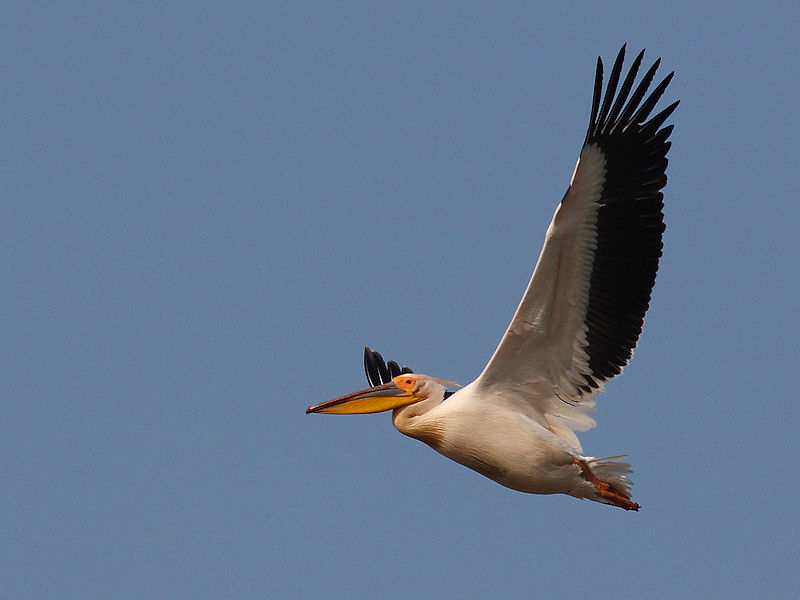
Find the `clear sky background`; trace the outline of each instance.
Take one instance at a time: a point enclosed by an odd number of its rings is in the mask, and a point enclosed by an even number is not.
[[[798,162],[800,75],[800,12],[789,3],[566,3],[556,8],[528,3],[280,3],[81,3],[41,6],[7,2],[0,37],[0,255],[2,347],[0,362],[0,596],[7,598],[795,598],[800,597],[798,435],[800,180]],[[680,98],[668,173],[665,250],[643,337],[632,363],[598,400],[598,427],[581,437],[588,455],[630,454],[639,514],[563,496],[533,496],[507,490],[395,432],[387,414],[355,417],[305,416],[305,406],[363,387],[362,352],[365,344],[423,373],[468,384],[488,361],[526,285],[555,206],[566,188],[588,123],[596,56],[611,64],[622,42],[677,73],[664,101]]]

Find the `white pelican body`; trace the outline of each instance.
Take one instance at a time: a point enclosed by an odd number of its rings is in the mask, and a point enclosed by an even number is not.
[[[445,456],[509,488],[528,493],[547,494],[561,493],[617,505],[634,510],[639,506],[630,501],[629,466],[617,457],[598,459],[579,455],[579,445],[574,445],[557,433],[533,410],[517,406],[502,394],[493,397],[490,391],[480,389],[477,381],[454,393],[444,401],[445,386],[438,380],[420,374],[406,374],[395,378],[393,382],[401,390],[406,379],[417,385],[417,395],[425,388],[428,399],[393,410],[393,423],[400,432],[424,442]],[[608,489],[597,489],[598,481],[608,483]]]
[[[491,399],[471,385],[459,391],[427,412],[417,416],[406,414],[412,407],[397,410],[393,419],[395,426],[403,433],[422,440],[447,457],[484,475],[507,487],[525,492],[545,494],[556,493],[572,493],[585,484],[584,480],[575,480],[572,462],[574,451],[563,439],[525,414],[511,407],[498,411],[497,406],[502,404],[502,398]],[[494,406],[488,411],[486,405]]]
[[[365,349],[365,368],[371,388],[307,408],[307,412],[350,414],[393,410],[393,423],[399,431],[424,442],[447,457],[512,489],[537,494],[563,493],[636,511],[640,506],[630,499],[629,465],[616,456],[602,459],[584,456],[576,433],[595,426],[591,414],[604,382],[619,374],[631,357],[642,328],[661,253],[664,226],[662,208],[671,126],[661,127],[678,102],[649,117],[671,79],[672,72],[645,98],[659,61],[651,67],[634,90],[633,84],[644,53],[639,53],[617,93],[625,50],[624,45],[615,62],[604,97],[602,93],[602,61],[598,61],[589,129],[567,192],[556,210],[530,283],[497,349],[479,377],[469,385],[453,393],[447,391],[448,382],[412,372],[392,361],[386,364],[378,353]]]

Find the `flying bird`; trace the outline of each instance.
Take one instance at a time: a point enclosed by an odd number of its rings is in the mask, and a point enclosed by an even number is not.
[[[629,361],[640,335],[662,253],[663,197],[672,125],[663,125],[678,105],[677,101],[651,116],[675,72],[670,73],[648,93],[660,62],[659,58],[634,86],[645,51],[638,54],[620,85],[626,46],[621,47],[603,94],[603,62],[598,58],[588,130],[567,190],[555,211],[530,282],[498,347],[477,379],[453,393],[451,382],[414,372],[365,348],[365,368],[371,388],[308,407],[307,413],[350,414],[392,411],[393,425],[402,433],[420,440],[447,457],[513,490],[538,494],[560,493],[632,510],[640,509],[631,497],[630,467],[624,455],[599,458],[584,455],[576,433],[594,427],[595,398]]]

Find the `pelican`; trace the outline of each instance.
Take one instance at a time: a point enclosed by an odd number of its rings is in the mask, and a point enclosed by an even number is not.
[[[600,458],[584,455],[576,433],[594,427],[595,398],[629,361],[641,332],[662,251],[663,197],[672,125],[663,126],[679,101],[650,116],[674,75],[672,71],[647,95],[660,62],[659,58],[634,87],[645,50],[639,53],[619,86],[625,54],[624,44],[616,59],[603,95],[603,62],[598,56],[588,131],[566,193],[556,209],[530,282],[502,339],[478,379],[452,393],[448,381],[416,373],[365,348],[365,368],[370,388],[306,408],[306,413],[359,414],[392,410],[393,425],[403,434],[420,440],[445,456],[509,488],[533,494],[565,494],[635,511],[640,507],[631,498],[630,466],[623,455]]]

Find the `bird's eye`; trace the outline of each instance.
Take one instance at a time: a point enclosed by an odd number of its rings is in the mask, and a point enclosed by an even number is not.
[[[414,381],[410,379],[406,379],[404,383],[407,385],[411,385],[413,382]]]

